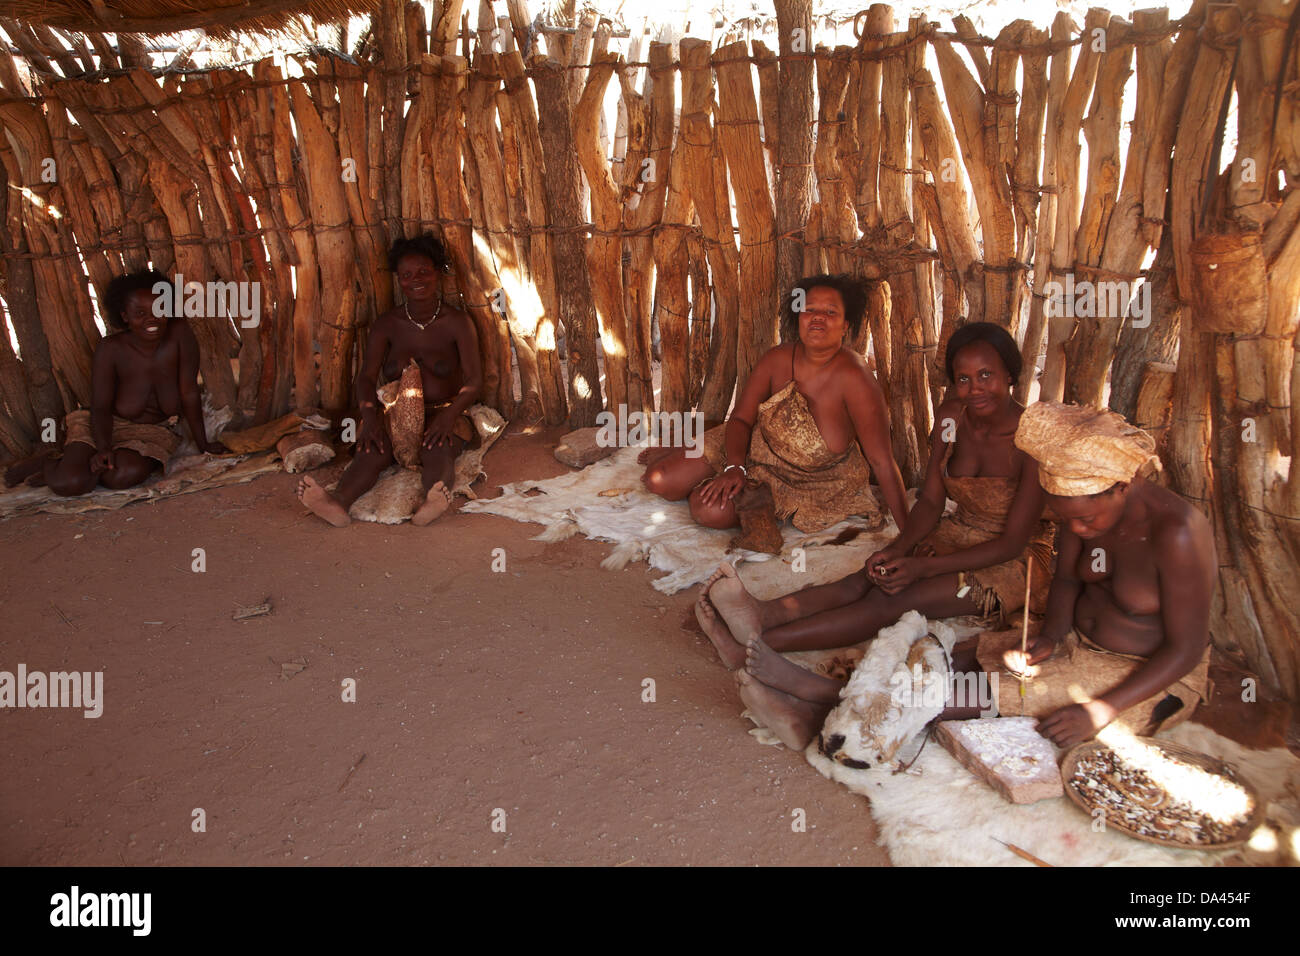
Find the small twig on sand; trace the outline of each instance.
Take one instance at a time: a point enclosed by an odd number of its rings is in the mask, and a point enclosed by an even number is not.
[[[53,551],[62,545],[62,542],[56,542],[54,545],[42,552],[34,558],[32,559],[31,563],[34,564]]]
[[[272,614],[273,606],[269,597],[261,604],[249,606],[236,605],[237,610],[233,614],[232,619],[237,621]]]
[[[350,780],[353,774],[365,759],[366,754],[362,753],[357,759],[348,771],[340,785],[337,792],[341,792]]]
[[[56,605],[50,602],[50,606],[55,610],[62,619],[64,623],[74,630],[79,630],[76,624]]]
[[[621,867],[629,864],[635,861],[635,856],[627,860],[622,862],[615,865],[617,867]]]

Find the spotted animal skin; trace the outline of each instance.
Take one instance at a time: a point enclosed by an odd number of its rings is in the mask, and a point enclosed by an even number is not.
[[[421,371],[419,365],[412,358],[398,380],[387,383],[378,390],[378,395],[385,408],[386,421],[396,461],[406,468],[419,470],[420,466],[420,444],[423,436],[425,411]]]

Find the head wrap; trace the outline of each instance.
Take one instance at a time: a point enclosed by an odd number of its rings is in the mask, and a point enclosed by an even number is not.
[[[1131,480],[1140,472],[1144,477],[1159,470],[1160,464],[1155,452],[1155,441],[1148,433],[1130,424],[1117,413],[1085,406],[1067,405],[1054,402],[1039,402],[1027,408],[1022,414],[1014,439],[1016,446],[1038,461],[1040,483],[1048,494],[1060,496],[1081,496],[1104,492],[1118,482]]]

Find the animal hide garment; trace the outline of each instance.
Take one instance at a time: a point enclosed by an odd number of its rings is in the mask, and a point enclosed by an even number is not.
[[[406,468],[418,469],[420,443],[423,435],[425,410],[423,396],[423,382],[420,366],[411,358],[399,379],[378,387],[377,396],[384,408],[385,424],[392,444],[394,456],[398,464]]]
[[[617,571],[633,561],[646,560],[652,568],[665,574],[652,583],[662,593],[671,594],[705,581],[723,561],[745,562],[744,581],[755,595],[765,599],[807,586],[836,580],[860,569],[868,556],[892,539],[897,532],[892,522],[872,533],[866,520],[854,517],[816,534],[802,534],[787,523],[782,526],[783,549],[779,556],[729,548],[735,531],[704,528],[693,522],[687,501],[669,502],[646,491],[639,480],[646,467],[635,461],[641,447],[628,447],[583,469],[548,479],[517,482],[505,485],[499,498],[467,503],[461,511],[494,515],[544,525],[534,540],[557,541],[579,533],[592,539],[612,542],[616,545],[601,566]]]

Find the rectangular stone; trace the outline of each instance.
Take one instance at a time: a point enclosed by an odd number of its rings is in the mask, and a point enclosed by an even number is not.
[[[936,726],[935,737],[961,764],[1012,803],[1023,804],[1064,795],[1056,748],[1035,730],[1037,719],[1030,717],[1001,717],[995,718],[941,722]]]
[[[618,449],[612,446],[601,445],[598,440],[604,429],[596,427],[590,427],[575,430],[563,435],[554,452],[556,459],[569,467],[581,469],[612,454]]]

